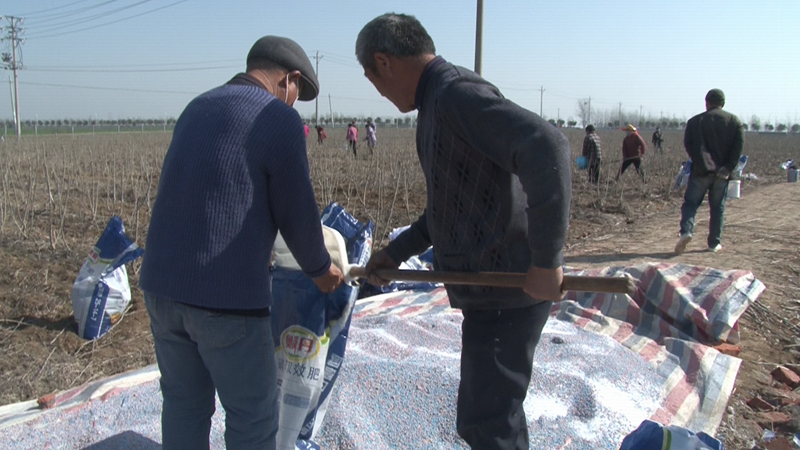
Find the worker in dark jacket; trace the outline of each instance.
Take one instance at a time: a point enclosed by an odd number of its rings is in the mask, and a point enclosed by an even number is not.
[[[626,132],[626,136],[623,141],[622,145],[623,161],[616,178],[617,182],[620,176],[624,173],[628,166],[633,165],[645,183],[646,183],[645,172],[642,163],[642,157],[646,150],[647,146],[645,141],[638,133],[637,129],[633,125],[629,124],[621,129]]]
[[[663,149],[662,145],[664,140],[662,131],[660,127],[657,127],[652,136],[651,144],[652,143],[656,152],[663,153]]]
[[[583,143],[582,156],[587,159],[588,166],[589,178],[591,183],[597,184],[599,179],[599,172],[601,160],[601,141],[596,132],[594,125],[589,124],[585,129],[586,133]]]
[[[542,118],[504,98],[497,88],[470,70],[451,64],[436,54],[434,43],[422,25],[412,16],[387,13],[369,22],[358,35],[355,52],[366,76],[377,90],[404,113],[417,110],[416,150],[426,179],[427,205],[421,217],[386,247],[372,256],[366,268],[373,283],[387,284],[373,272],[379,268],[395,268],[409,257],[434,246],[434,267],[439,270],[514,272],[527,275],[524,288],[446,285],[451,306],[463,311],[461,369],[456,425],[458,434],[474,449],[528,449],[527,425],[523,408],[531,376],[533,355],[553,301],[562,300],[562,251],[566,235],[571,194],[570,145],[562,133]]]
[[[706,111],[691,118],[687,123],[684,136],[685,149],[692,161],[692,168],[681,211],[680,238],[675,248],[675,254],[682,254],[692,238],[696,212],[708,192],[710,211],[709,233],[707,241],[708,251],[716,252],[722,249],[721,240],[724,218],[724,211],[729,179],[741,155],[744,141],[743,127],[738,117],[722,109],[725,103],[724,93],[719,89],[711,89],[705,97]]]

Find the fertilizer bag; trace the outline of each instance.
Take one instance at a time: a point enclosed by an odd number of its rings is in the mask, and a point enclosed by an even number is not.
[[[691,172],[692,160],[687,161],[683,162],[676,176],[674,185],[674,189],[679,189],[683,187],[687,186]]]
[[[131,294],[125,264],[139,258],[144,252],[125,234],[122,220],[114,215],[110,220],[100,238],[90,252],[80,270],[70,293],[74,316],[78,326],[78,335],[84,339],[93,340],[102,336],[120,319],[131,301]]]
[[[313,439],[322,424],[344,357],[352,312],[358,293],[358,285],[342,284],[334,293],[322,294],[311,279],[305,275],[287,254],[284,241],[278,239],[274,250],[276,265],[271,271],[273,305],[271,313],[272,330],[276,348],[277,377],[279,388],[279,428],[276,440],[278,450],[320,449]],[[366,262],[371,250],[372,227],[361,224],[336,204],[334,215],[323,218],[323,223],[332,225],[323,228],[326,244],[335,262],[344,258],[352,262]],[[332,247],[339,248],[340,255],[333,255]]]
[[[664,426],[654,421],[644,420],[638,428],[625,437],[619,449],[622,450],[724,450],[723,443],[703,432],[695,433],[685,428],[676,426]]]

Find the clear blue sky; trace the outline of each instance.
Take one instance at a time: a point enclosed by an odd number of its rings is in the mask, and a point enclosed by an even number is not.
[[[414,14],[433,37],[438,53],[453,63],[473,68],[476,6],[475,0],[333,1],[199,0],[0,0],[0,14],[26,17],[22,54],[26,69],[20,72],[21,119],[91,118],[177,117],[191,97],[222,83],[243,68],[247,52],[255,39],[268,34],[292,37],[312,55],[320,51],[320,114],[329,112],[329,94],[334,112],[350,115],[398,116],[397,109],[374,91],[354,57],[354,42],[361,27],[375,16],[390,11]],[[718,87],[726,92],[728,109],[747,121],[755,113],[766,123],[800,123],[800,1],[678,0],[669,2],[643,1],[485,1],[483,75],[514,101],[538,114],[540,105],[540,86],[544,86],[543,113],[548,118],[576,116],[576,99],[591,96],[593,108],[617,109],[619,101],[627,113],[661,114],[686,118],[703,110],[703,98],[708,89]],[[0,119],[12,118],[8,81],[11,71],[4,71],[0,93]],[[314,114],[314,103],[297,103],[302,115]]]

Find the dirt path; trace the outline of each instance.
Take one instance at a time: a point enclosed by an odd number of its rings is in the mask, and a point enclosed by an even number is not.
[[[734,393],[720,431],[724,435],[726,448],[753,448],[752,441],[760,442],[761,436],[750,420],[753,412],[743,403],[755,395],[762,395],[771,389],[769,373],[778,364],[795,364],[799,362],[800,329],[786,323],[800,324],[800,204],[800,184],[776,184],[743,191],[742,198],[727,201],[721,253],[705,252],[709,214],[706,202],[698,212],[694,239],[682,256],[674,255],[673,250],[678,238],[679,208],[670,208],[601,236],[588,237],[566,251],[566,264],[578,267],[601,267],[611,265],[629,265],[645,262],[659,262],[680,263],[726,269],[744,269],[750,271],[768,287],[758,301],[759,307],[751,307],[740,322],[742,339],[741,345],[743,362]]]
[[[800,236],[800,184],[778,184],[763,187],[747,192],[739,199],[730,199],[726,202],[725,224],[722,241],[723,251],[715,254],[705,251],[709,215],[707,203],[702,206],[696,215],[695,236],[684,255],[677,257],[672,253],[678,238],[679,209],[664,211],[612,233],[588,239],[567,251],[568,263],[578,266],[595,266],[613,263],[630,264],[656,260],[707,266],[723,269],[744,269],[753,271],[763,282],[777,265],[784,266],[797,258],[796,250]]]

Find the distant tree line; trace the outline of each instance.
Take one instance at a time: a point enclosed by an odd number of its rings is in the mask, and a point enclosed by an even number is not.
[[[52,127],[91,126],[93,125],[98,126],[139,126],[143,124],[150,126],[166,124],[167,125],[174,125],[176,119],[171,117],[169,118],[146,118],[108,119],[95,119],[91,118],[85,119],[58,119],[32,120],[28,119],[21,122],[22,126],[28,128],[33,128],[34,126],[43,127]],[[3,124],[10,128],[14,126],[14,121],[10,119],[6,119]]]
[[[778,132],[783,133],[787,132],[796,133],[800,133],[800,124],[778,123],[777,125],[767,122],[762,125],[761,119],[758,116],[752,115],[748,125],[748,123],[743,124],[745,128],[754,131]]]
[[[587,98],[578,100],[576,104],[576,113],[584,127],[590,123],[601,128],[616,128],[631,124],[641,128],[652,128],[660,127],[666,130],[678,130],[686,128],[686,118],[668,117],[656,117],[650,114],[640,114],[641,109],[632,112],[621,107],[604,109],[600,108],[593,108],[588,98]],[[758,116],[753,115],[748,123],[743,123],[744,129],[752,131],[761,131],[787,133],[785,132],[800,133],[800,124],[780,123],[776,125],[769,123],[762,124]]]

